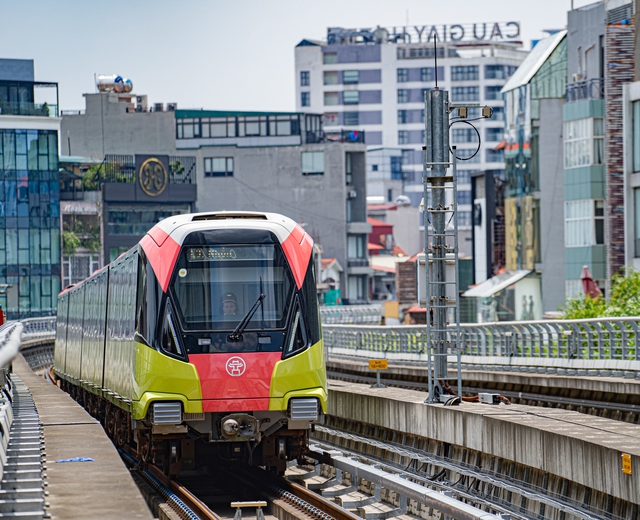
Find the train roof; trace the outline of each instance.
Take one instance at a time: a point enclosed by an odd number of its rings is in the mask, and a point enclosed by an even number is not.
[[[233,211],[219,211],[177,215],[164,219],[154,226],[148,233],[160,247],[169,235],[181,245],[186,235],[194,231],[209,229],[237,229],[250,227],[257,229],[264,229],[274,232],[280,241],[284,242],[298,226],[304,235],[304,230],[293,220],[281,214],[265,212]]]

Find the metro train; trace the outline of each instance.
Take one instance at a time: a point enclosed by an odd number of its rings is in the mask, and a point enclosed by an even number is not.
[[[237,460],[283,472],[287,461],[306,453],[310,428],[323,420],[327,404],[326,369],[316,290],[312,238],[290,218],[273,213],[221,212],[178,215],[159,222],[130,250],[85,280],[59,293],[53,370],[60,385],[100,420],[118,445],[131,444],[142,460],[160,464],[170,475],[204,460]]]

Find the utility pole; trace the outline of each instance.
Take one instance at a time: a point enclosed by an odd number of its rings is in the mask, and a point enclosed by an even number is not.
[[[458,259],[457,208],[457,192],[455,162],[455,151],[450,155],[449,136],[449,116],[450,110],[448,92],[437,88],[425,92],[425,134],[426,138],[423,170],[426,285],[428,370],[429,394],[427,402],[445,402],[454,397],[448,383],[448,355],[457,354],[458,368],[457,380],[458,398],[461,397],[460,353],[459,344]],[[447,276],[447,265],[453,265],[453,272]],[[451,320],[455,320],[455,328],[448,327]],[[454,173],[447,174],[451,166]]]

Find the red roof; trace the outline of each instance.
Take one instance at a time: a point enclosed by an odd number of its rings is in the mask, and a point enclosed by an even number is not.
[[[367,206],[367,210],[370,211],[393,210],[397,210],[397,205],[392,203],[387,203],[385,204],[368,204]]]
[[[402,257],[408,256],[407,254],[400,246],[394,245],[393,248],[393,256]]]
[[[385,272],[390,273],[395,273],[396,271],[397,270],[393,267],[384,266],[376,265],[371,265],[372,269],[375,271]]]
[[[370,217],[367,217],[367,222],[373,226],[371,227],[388,227],[392,229],[393,225],[390,224]]]
[[[382,250],[386,249],[382,246],[377,244],[372,243],[368,243],[367,246],[368,250]]]
[[[407,313],[426,313],[426,308],[422,308],[417,305],[414,305],[414,306],[410,308],[405,311]]]
[[[321,259],[321,265],[322,269],[326,269],[327,268],[337,259],[334,258],[325,258]]]

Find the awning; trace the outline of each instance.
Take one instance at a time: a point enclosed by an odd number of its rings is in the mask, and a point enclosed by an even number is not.
[[[464,292],[462,296],[469,297],[489,297],[517,282],[532,272],[530,270],[508,270],[491,278]]]

